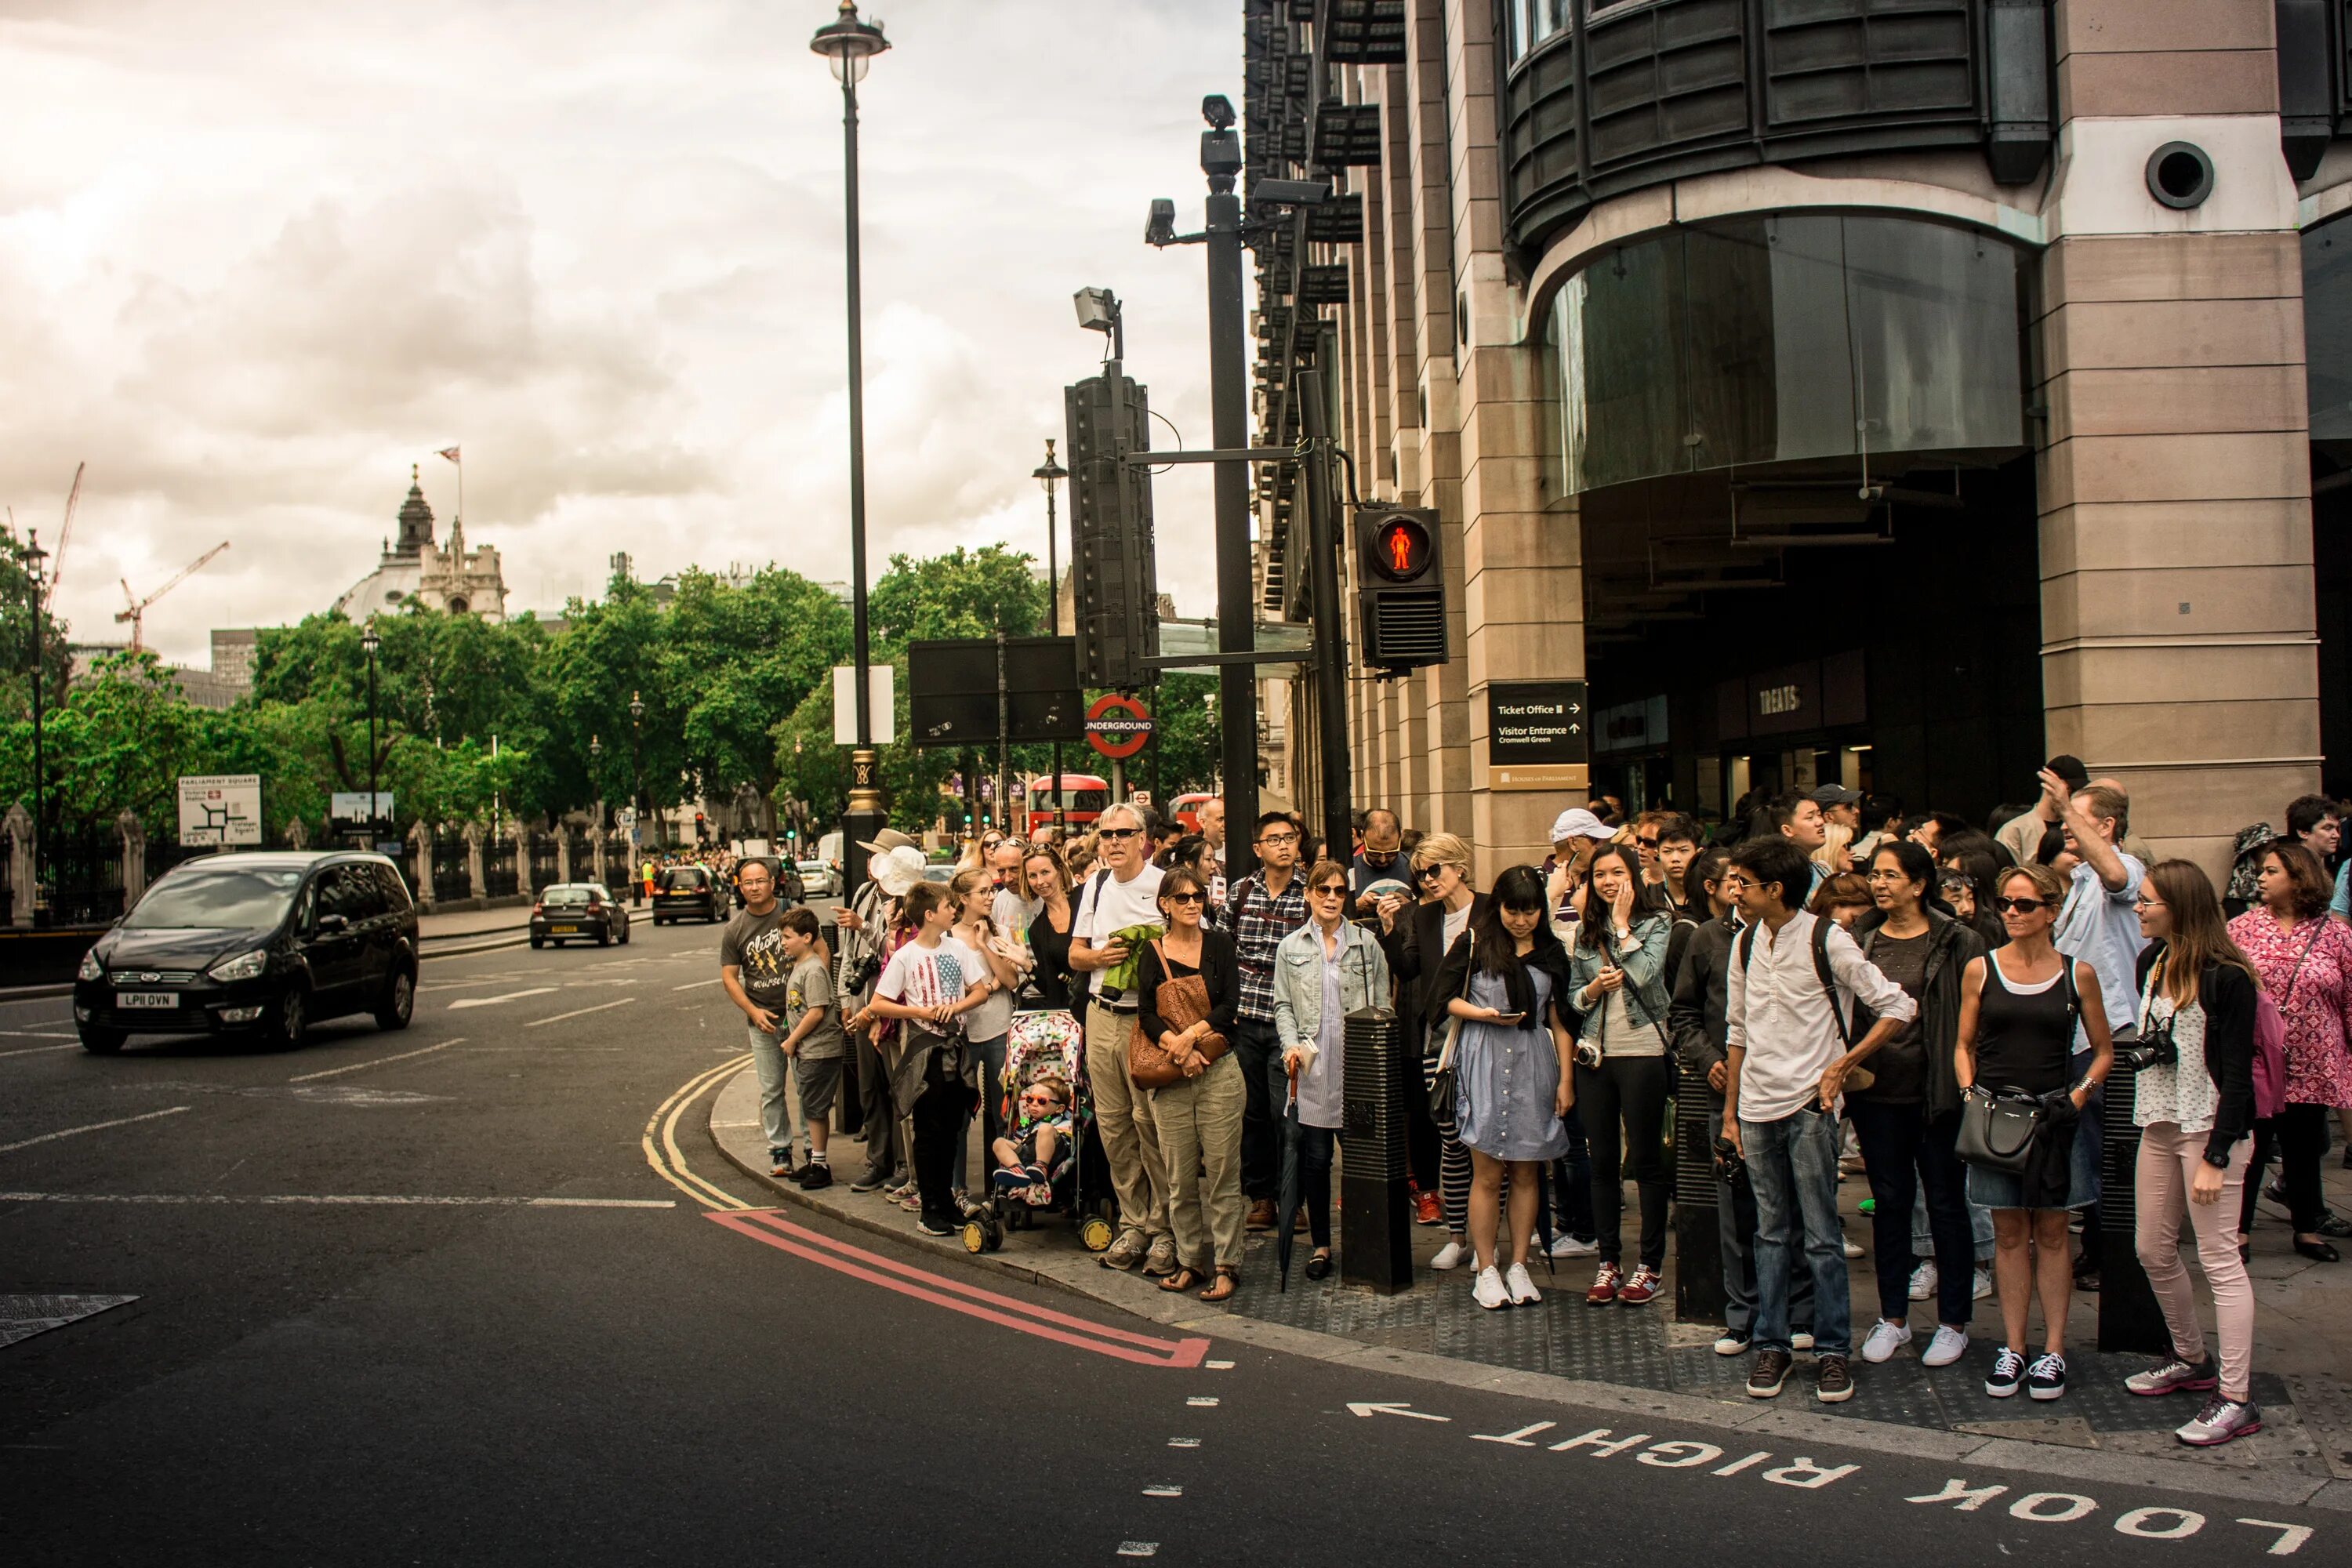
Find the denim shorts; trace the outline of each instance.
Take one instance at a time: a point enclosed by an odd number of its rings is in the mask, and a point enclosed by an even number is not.
[[[2014,1173],[1972,1164],[1968,1167],[1966,1178],[1967,1196],[1971,1203],[1990,1209],[2023,1209],[2021,1179]],[[2069,1126],[2063,1132],[2072,1142],[2066,1210],[2081,1210],[2097,1202],[2099,1194],[2097,1148],[2076,1135],[2076,1128]]]

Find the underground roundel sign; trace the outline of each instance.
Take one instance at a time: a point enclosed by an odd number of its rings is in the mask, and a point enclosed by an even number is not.
[[[1087,729],[1089,743],[1107,759],[1122,760],[1139,752],[1151,737],[1153,721],[1140,700],[1117,693],[1108,693],[1096,700],[1087,710]]]

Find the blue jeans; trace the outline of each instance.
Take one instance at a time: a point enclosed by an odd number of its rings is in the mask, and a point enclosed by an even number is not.
[[[747,1020],[747,1042],[751,1049],[759,1087],[761,1119],[772,1163],[786,1163],[794,1158],[795,1144],[803,1152],[809,1147],[797,1093],[797,1074],[781,1048],[782,1035],[761,1030]]]
[[[1295,1129],[1298,1142],[1298,1167],[1303,1202],[1308,1215],[1311,1246],[1319,1249],[1331,1246],[1330,1219],[1331,1174],[1335,1146],[1341,1137],[1338,1130],[1301,1124]]]
[[[990,1040],[968,1040],[967,1048],[981,1064],[982,1084],[980,1117],[983,1131],[982,1186],[987,1181],[986,1172],[991,1163],[985,1155],[1003,1131],[999,1112],[1003,1092],[1002,1080],[1007,1055],[1008,1035],[1000,1035]],[[952,1184],[960,1190],[968,1181],[971,1122],[968,1119],[956,1134]]]
[[[1816,1355],[1848,1355],[1851,1348],[1851,1300],[1837,1205],[1839,1122],[1833,1116],[1810,1107],[1773,1122],[1739,1121],[1745,1163],[1756,1197],[1759,1226],[1755,1247],[1758,1304],[1752,1336],[1755,1348],[1790,1351],[1790,1272],[1801,1237],[1801,1257],[1814,1285],[1813,1329]]]

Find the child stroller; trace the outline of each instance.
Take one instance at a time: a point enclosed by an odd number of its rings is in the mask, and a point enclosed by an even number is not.
[[[1101,1207],[1110,1190],[1085,1073],[1083,1030],[1066,1011],[1032,1011],[1014,1014],[1007,1040],[1005,1067],[1001,1083],[989,1086],[1002,1109],[999,1121],[1010,1131],[1021,1090],[1039,1076],[1057,1076],[1071,1088],[1071,1133],[1058,1147],[1046,1182],[1010,1192],[1000,1191],[993,1180],[993,1153],[985,1197],[969,1205],[961,1235],[968,1253],[998,1251],[1006,1229],[1029,1229],[1042,1212],[1059,1212],[1072,1220],[1082,1246],[1097,1254],[1108,1249],[1116,1231]]]

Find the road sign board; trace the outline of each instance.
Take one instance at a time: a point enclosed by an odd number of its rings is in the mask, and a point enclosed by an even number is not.
[[[1154,722],[1143,704],[1136,699],[1114,692],[1100,697],[1088,708],[1087,724],[1088,742],[1102,755],[1114,761],[1136,755],[1150,739]]]
[[[374,795],[375,807],[372,816],[369,808],[370,792],[334,792],[331,798],[331,817],[336,820],[357,822],[389,818],[394,815],[394,792],[379,792]]]
[[[234,775],[182,775],[178,780],[179,842],[184,846],[258,846],[261,842],[261,782],[258,774]]]
[[[1521,789],[1583,787],[1587,784],[1591,747],[1591,726],[1586,684],[1579,679],[1492,683],[1486,689],[1488,723],[1487,748],[1491,787]]]

